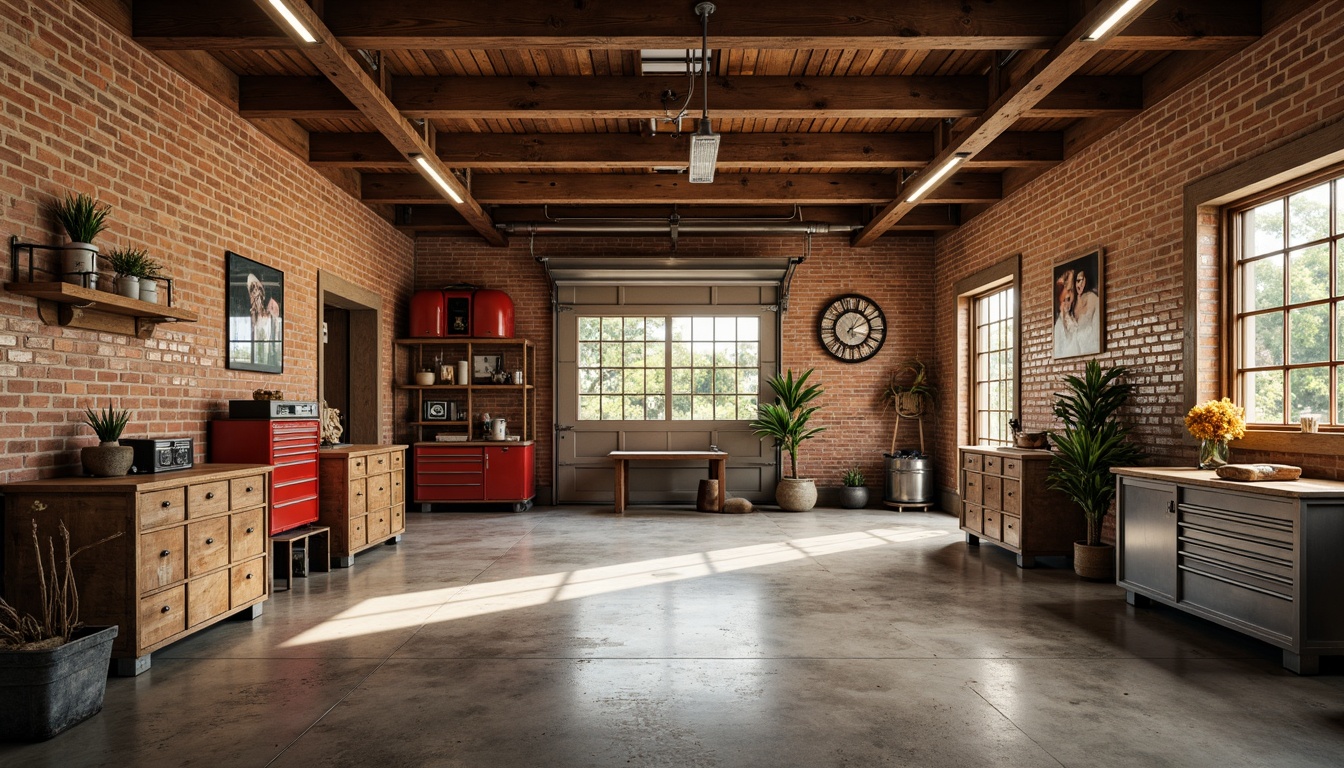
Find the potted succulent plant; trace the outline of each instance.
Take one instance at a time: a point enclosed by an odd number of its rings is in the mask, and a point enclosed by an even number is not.
[[[100,411],[85,408],[85,423],[93,429],[99,440],[99,445],[84,447],[81,451],[81,460],[86,474],[101,477],[125,476],[132,465],[134,449],[129,446],[121,446],[118,441],[122,432],[129,422],[130,414],[128,410],[115,409],[109,406]]]
[[[845,470],[842,476],[843,487],[840,502],[841,507],[847,509],[860,509],[866,506],[869,496],[864,474],[857,466]]]
[[[792,369],[771,378],[768,383],[776,395],[775,402],[759,405],[757,418],[749,423],[754,434],[761,438],[772,437],[790,457],[790,474],[779,481],[776,490],[776,501],[784,511],[801,512],[808,511],[815,505],[817,494],[814,479],[798,477],[797,452],[801,443],[824,431],[825,427],[808,427],[809,420],[820,407],[809,404],[824,393],[819,385],[808,386],[806,382],[813,372],[810,368],[795,380]]]
[[[63,522],[58,523],[63,546],[63,567],[58,566],[55,542],[49,537],[45,552],[38,535],[37,519],[32,520],[32,583],[37,584],[38,613],[23,613],[0,597],[0,741],[42,741],[50,738],[99,712],[103,705],[110,654],[119,627],[83,627],[79,620],[79,602],[71,560],[83,551],[120,535],[116,534],[71,551],[71,537]],[[32,502],[32,513],[37,516],[47,508],[39,501]],[[27,557],[20,554],[19,563],[27,562]]]
[[[1048,485],[1061,491],[1081,508],[1087,522],[1087,539],[1074,544],[1074,570],[1083,578],[1109,580],[1115,577],[1115,555],[1113,546],[1101,543],[1102,520],[1109,510],[1115,493],[1115,483],[1110,471],[1112,467],[1135,464],[1144,458],[1145,453],[1128,439],[1130,428],[1115,418],[1116,412],[1125,405],[1133,390],[1133,385],[1119,381],[1129,371],[1121,365],[1105,370],[1095,359],[1087,363],[1082,377],[1064,376],[1067,392],[1057,394],[1054,413],[1064,424],[1063,430],[1049,433],[1057,449],[1048,474]]]
[[[161,265],[149,256],[145,249],[118,248],[110,251],[107,255],[108,262],[116,275],[116,291],[119,295],[133,299],[144,300],[145,287],[152,285],[156,287],[152,291],[157,301],[157,286],[152,280],[160,274]]]
[[[89,288],[97,288],[97,248],[93,243],[94,238],[105,229],[107,217],[111,210],[110,205],[100,203],[90,196],[82,193],[75,195],[67,193],[65,197],[52,205],[52,213],[71,241],[62,251],[61,264],[62,280]]]

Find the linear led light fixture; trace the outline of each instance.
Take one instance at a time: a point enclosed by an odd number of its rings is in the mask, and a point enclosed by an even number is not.
[[[703,110],[697,131],[690,137],[689,183],[713,183],[721,137],[713,132],[708,115],[708,67],[709,57],[707,41],[708,27],[708,16],[715,11],[714,3],[702,2],[695,7],[695,11],[702,19],[702,44]]]
[[[301,38],[308,43],[316,43],[317,39],[282,0],[270,0],[271,5],[279,12]]]
[[[959,152],[948,158],[941,167],[924,181],[919,186],[913,193],[906,198],[906,202],[912,203],[916,201],[926,193],[932,189],[958,165],[970,156],[970,152]]]
[[[1082,38],[1083,41],[1094,41],[1100,38],[1127,15],[1139,4],[1140,0],[1127,0],[1089,33]]]
[[[419,166],[422,172],[432,180],[452,201],[458,204],[462,204],[464,200],[458,193],[437,171],[428,161],[423,155],[417,153],[410,156],[414,163]]]

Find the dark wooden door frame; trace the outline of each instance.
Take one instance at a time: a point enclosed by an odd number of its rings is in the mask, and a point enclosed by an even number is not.
[[[329,305],[348,310],[350,315],[349,342],[351,350],[359,350],[359,359],[366,360],[372,354],[371,365],[352,366],[349,372],[349,410],[347,432],[341,437],[344,442],[368,444],[383,443],[381,426],[384,407],[384,386],[380,378],[382,373],[383,347],[381,335],[383,299],[378,294],[323,270],[318,271],[317,327],[318,349],[317,372],[317,390],[319,398],[325,398],[325,347],[323,330],[325,322],[325,307]]]

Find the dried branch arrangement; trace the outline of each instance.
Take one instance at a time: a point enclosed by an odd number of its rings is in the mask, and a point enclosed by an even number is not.
[[[0,647],[7,647],[12,650],[43,650],[68,643],[73,632],[81,626],[79,619],[79,600],[72,567],[72,559],[82,552],[119,536],[121,531],[72,551],[70,547],[70,534],[63,521],[59,521],[59,533],[63,542],[63,568],[59,567],[54,540],[48,536],[45,567],[43,550],[38,534],[38,525],[35,518],[32,522],[32,536],[35,555],[35,572],[40,598],[40,614],[22,614],[0,597]],[[39,501],[34,501],[31,508],[32,513],[40,513],[47,507]]]

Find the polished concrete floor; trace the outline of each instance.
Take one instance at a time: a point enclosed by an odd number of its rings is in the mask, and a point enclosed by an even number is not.
[[[871,510],[725,516],[635,508],[622,519],[600,509],[566,507],[519,514],[412,514],[403,543],[359,555],[353,568],[297,580],[295,591],[275,594],[254,622],[228,621],[155,654],[151,670],[136,679],[110,679],[104,712],[44,745],[0,745],[1,766],[677,766],[1089,766],[1342,766],[1344,760],[1344,670],[1330,663],[1321,677],[1298,677],[1279,668],[1278,650],[1169,609],[1131,609],[1116,586],[1081,582],[1060,561],[1023,572],[1002,549],[967,547],[951,516]]]

